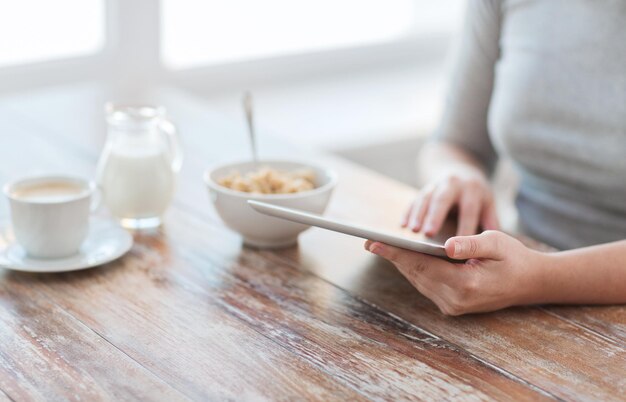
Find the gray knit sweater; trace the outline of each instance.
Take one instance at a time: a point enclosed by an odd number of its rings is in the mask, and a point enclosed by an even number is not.
[[[456,52],[444,116],[435,138],[457,144],[472,152],[490,168],[500,154],[511,158],[520,174],[521,184],[517,199],[521,229],[529,235],[559,248],[572,248],[622,239],[626,239],[626,0],[469,0],[466,19]]]

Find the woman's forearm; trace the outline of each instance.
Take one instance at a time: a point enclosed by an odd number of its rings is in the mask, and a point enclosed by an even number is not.
[[[569,304],[615,304],[626,303],[626,240],[617,242],[543,255],[537,267],[533,267],[535,281],[527,295],[526,304],[560,303]]]
[[[430,182],[444,175],[460,170],[474,170],[484,175],[485,168],[480,162],[467,151],[462,148],[450,143],[441,141],[432,141],[425,143],[419,154],[417,161],[420,185]]]

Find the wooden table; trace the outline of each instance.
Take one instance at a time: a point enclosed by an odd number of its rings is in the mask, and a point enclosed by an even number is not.
[[[170,89],[154,95],[169,107],[185,142],[186,158],[175,200],[160,231],[154,234],[135,234],[135,245],[127,256],[100,268],[65,274],[43,275],[17,273],[0,269],[0,400],[305,400],[366,399],[389,400],[618,400],[626,398],[626,307],[548,307],[516,308],[491,314],[447,317],[409,285],[393,267],[364,251],[360,240],[315,228],[301,235],[299,246],[277,252],[242,249],[239,236],[226,229],[211,207],[202,182],[202,170],[211,163],[248,154],[242,122],[227,122],[207,105]],[[94,85],[43,91],[0,99],[0,180],[4,180],[35,171],[68,171],[91,175],[105,137],[101,105],[109,95]],[[333,166],[340,174],[340,182],[327,214],[393,227],[414,191],[406,186],[336,158],[315,156],[317,162]],[[262,134],[261,152],[266,155],[294,155],[295,150]],[[3,199],[0,215],[6,221],[8,210]]]

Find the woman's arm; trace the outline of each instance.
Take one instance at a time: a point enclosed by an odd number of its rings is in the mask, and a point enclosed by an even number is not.
[[[483,229],[497,229],[498,224],[486,173],[492,169],[497,158],[488,134],[487,118],[494,84],[495,68],[499,55],[500,22],[502,17],[501,2],[497,0],[470,0],[467,4],[466,17],[453,53],[452,68],[443,116],[432,141],[426,144],[418,158],[419,174],[423,187],[404,218],[403,225],[415,231],[422,231],[429,236],[433,236],[439,232],[446,217],[453,208],[458,208],[458,235],[467,235],[476,233],[481,225]]]
[[[626,240],[566,251],[546,254],[543,259],[543,266],[538,269],[536,284],[529,291],[527,296],[529,303],[603,304],[626,303]]]
[[[392,262],[407,279],[423,294],[434,302],[443,313],[450,315],[492,311],[515,305],[544,304],[548,303],[563,304],[617,304],[626,303],[626,241],[622,241],[568,251],[552,253],[539,252],[528,248],[515,238],[498,231],[487,231],[478,235],[452,237],[445,243],[446,252],[449,257],[457,259],[467,259],[466,263],[451,263],[442,259],[370,241],[366,242],[366,249]]]

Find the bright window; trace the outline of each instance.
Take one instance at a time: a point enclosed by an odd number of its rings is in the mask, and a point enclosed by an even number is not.
[[[0,5],[0,66],[23,64],[48,60],[82,56],[96,53],[103,47],[105,39],[105,23],[104,0],[1,0]]]
[[[283,55],[394,41],[415,32],[430,32],[449,29],[456,19],[461,1],[457,0],[434,1],[430,0],[207,0],[161,0],[162,32],[161,52],[164,63],[173,69]]]

